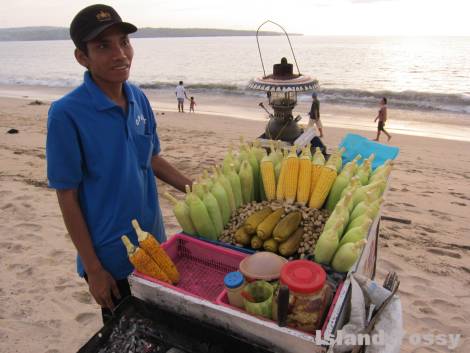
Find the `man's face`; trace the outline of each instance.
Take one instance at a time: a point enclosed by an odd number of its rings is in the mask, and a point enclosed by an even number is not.
[[[76,52],[76,57],[80,64],[88,68],[92,75],[93,79],[99,83],[111,84],[116,83],[122,83],[128,79],[133,56],[133,49],[129,41],[127,34],[123,32],[118,26],[113,26],[102,32],[97,38],[86,43],[88,52],[87,55],[80,51]]]

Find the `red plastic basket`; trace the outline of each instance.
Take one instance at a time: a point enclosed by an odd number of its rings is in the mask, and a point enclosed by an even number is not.
[[[238,271],[239,264],[248,254],[243,253],[218,246],[181,234],[177,234],[161,245],[175,264],[180,274],[180,280],[176,287],[137,272],[135,272],[135,275],[171,288],[182,293],[188,294],[214,302],[224,289],[224,278],[227,273],[234,271]]]

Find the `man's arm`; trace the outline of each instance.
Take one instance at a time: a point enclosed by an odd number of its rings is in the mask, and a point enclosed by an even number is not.
[[[156,177],[183,192],[185,192],[185,185],[192,185],[192,181],[185,176],[166,160],[162,156],[158,155],[154,155],[151,162],[153,171]]]
[[[65,225],[78,252],[83,263],[88,279],[89,289],[96,301],[100,306],[112,309],[114,306],[112,299],[111,292],[116,298],[120,297],[119,291],[115,281],[111,275],[103,268],[95,252],[88,229],[79,204],[77,190],[73,189],[57,190],[57,196],[62,213]]]

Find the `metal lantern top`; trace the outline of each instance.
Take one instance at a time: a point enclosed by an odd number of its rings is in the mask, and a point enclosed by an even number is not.
[[[266,91],[275,91],[284,92],[295,91],[295,92],[319,89],[318,81],[308,76],[299,74],[293,74],[293,65],[288,63],[287,62],[286,58],[282,58],[280,64],[275,64],[273,67],[273,74],[251,80],[248,87],[252,89]]]
[[[274,22],[268,20],[259,26],[256,35],[260,58],[263,70],[264,76],[254,79],[250,81],[248,87],[252,89],[270,92],[272,91],[277,92],[287,92],[291,91],[296,92],[302,91],[315,90],[319,88],[319,84],[317,80],[312,78],[309,76],[301,74],[299,69],[291,43],[288,35],[282,26]],[[273,67],[273,73],[267,76],[266,73],[258,38],[258,34],[261,27],[267,23],[273,23],[283,30],[287,38],[294,59],[298,74],[293,74],[293,64],[289,64],[286,58],[282,58],[280,64],[275,64]]]

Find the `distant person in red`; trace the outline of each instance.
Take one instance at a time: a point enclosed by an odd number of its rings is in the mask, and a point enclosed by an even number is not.
[[[387,98],[383,97],[380,103],[380,108],[377,116],[374,120],[375,123],[378,119],[377,135],[374,141],[379,141],[379,138],[382,130],[387,137],[389,142],[392,136],[384,129],[385,123],[387,119]]]
[[[189,111],[191,112],[195,112],[194,108],[196,104],[195,100],[193,96],[191,96],[190,99],[190,107]]]

